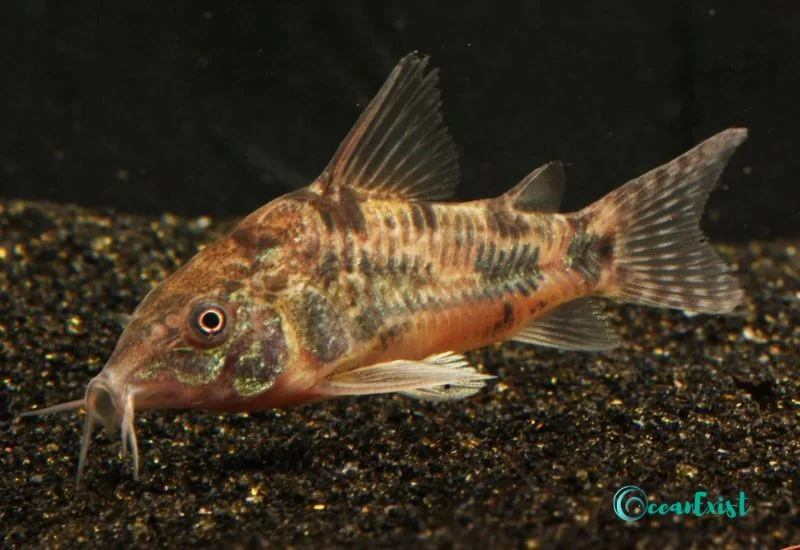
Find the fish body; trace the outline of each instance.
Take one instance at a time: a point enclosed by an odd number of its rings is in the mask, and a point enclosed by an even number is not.
[[[435,71],[425,72],[426,61],[412,54],[400,62],[344,141],[328,166],[311,185],[272,201],[246,217],[230,233],[204,249],[151,292],[134,311],[103,371],[89,383],[85,398],[32,413],[47,413],[86,407],[87,413],[79,467],[80,479],[95,423],[122,432],[123,450],[131,449],[139,473],[133,411],[150,408],[189,408],[225,411],[256,411],[343,396],[399,392],[416,398],[438,400],[459,399],[478,392],[490,376],[477,372],[459,353],[505,339],[577,350],[604,350],[619,342],[592,296],[601,296],[691,312],[728,313],[741,302],[742,293],[728,269],[704,241],[697,225],[706,199],[734,150],[747,137],[744,129],[724,130],[680,157],[633,180],[581,211],[557,213],[564,186],[563,168],[557,162],[543,165],[499,197],[461,203],[443,202],[458,182],[457,155],[441,119]]]

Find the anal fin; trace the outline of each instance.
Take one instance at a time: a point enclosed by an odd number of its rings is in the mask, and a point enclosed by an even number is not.
[[[411,397],[436,401],[460,399],[476,393],[484,386],[486,380],[494,378],[494,376],[482,374],[471,367],[463,356],[450,352],[429,356],[421,361],[400,360],[361,367],[331,376],[318,387],[326,396],[365,395],[398,392]]]
[[[610,349],[619,346],[619,340],[597,300],[589,298],[584,298],[565,303],[543,317],[538,319],[510,338],[515,341],[577,351],[598,351]]]

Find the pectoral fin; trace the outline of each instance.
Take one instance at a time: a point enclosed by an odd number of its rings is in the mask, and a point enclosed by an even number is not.
[[[463,356],[448,352],[431,356],[420,361],[400,360],[357,368],[330,377],[319,388],[328,396],[362,395],[399,392],[418,399],[438,400],[460,399],[476,393],[484,385],[484,381],[495,377],[479,373],[470,366]]]

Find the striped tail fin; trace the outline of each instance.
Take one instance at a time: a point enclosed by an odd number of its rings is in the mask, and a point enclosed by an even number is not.
[[[707,199],[735,150],[747,137],[747,130],[731,128],[715,135],[667,164],[660,166],[633,180],[581,211],[590,231],[608,238],[610,267],[605,274],[599,288],[600,294],[635,303],[680,309],[692,313],[728,313],[740,304],[744,295],[728,267],[706,241],[698,225]]]

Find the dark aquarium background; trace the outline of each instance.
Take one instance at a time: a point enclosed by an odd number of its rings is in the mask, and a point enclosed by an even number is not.
[[[800,0],[378,1],[198,1],[0,0],[0,548],[528,548],[783,548],[800,540],[800,142]],[[316,177],[399,58],[414,50],[428,54],[439,71],[445,117],[463,161],[456,201],[499,195],[540,164],[560,158],[568,171],[564,209],[576,210],[727,127],[748,127],[751,138],[736,151],[701,223],[742,286],[746,298],[730,316],[697,315],[606,301],[606,311],[623,345],[597,354],[503,342],[466,353],[471,366],[497,378],[471,398],[453,403],[420,402],[397,395],[344,398],[291,409],[223,415],[195,410],[136,410],[142,476],[134,481],[129,458],[120,458],[119,434],[95,432],[80,490],[75,486],[84,412],[18,419],[21,412],[79,399],[111,355],[122,331],[119,314],[130,313],[148,292],[245,214]],[[655,504],[748,498],[746,515],[654,513],[629,523],[614,505],[632,484]]]
[[[499,194],[540,163],[561,158],[567,165],[568,187],[564,207],[574,210],[730,125],[750,128],[750,139],[734,157],[720,189],[712,196],[704,226],[713,238],[731,241],[797,235],[800,230],[800,157],[796,135],[800,117],[800,2],[779,1],[449,2],[425,1],[273,2],[129,2],[5,0],[0,9],[0,195],[108,207],[129,213],[242,216],[275,196],[308,183],[320,172],[349,128],[399,58],[413,50],[428,53],[441,75],[445,117],[462,157],[462,183],[457,200]]]

